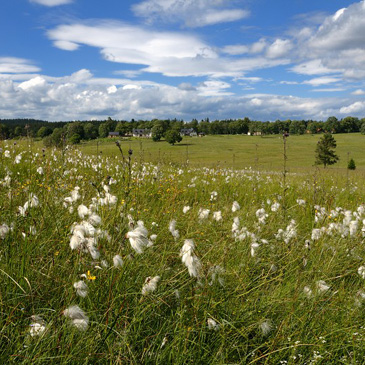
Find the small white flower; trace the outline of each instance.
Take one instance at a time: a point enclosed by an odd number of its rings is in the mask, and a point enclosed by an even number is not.
[[[280,203],[276,202],[271,206],[271,211],[274,212],[278,211],[280,207]]]
[[[115,255],[113,258],[113,263],[114,267],[118,268],[119,267],[123,266],[123,260],[121,256],[119,255]]]
[[[147,277],[145,281],[145,283],[142,288],[142,295],[146,295],[153,292],[157,289],[157,284],[160,280],[160,276],[157,276],[153,277]]]
[[[210,201],[214,201],[217,199],[218,193],[216,191],[212,191],[214,192],[211,192]]]
[[[305,200],[301,199],[297,199],[296,201],[299,206],[305,206],[306,202]]]
[[[179,232],[176,228],[176,220],[171,220],[169,224],[169,230],[174,238],[175,238],[175,240],[179,238],[180,236]]]

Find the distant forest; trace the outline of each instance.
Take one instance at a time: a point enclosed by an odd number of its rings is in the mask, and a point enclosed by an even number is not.
[[[168,130],[173,130],[179,131],[183,128],[190,128],[197,133],[210,134],[241,134],[264,135],[288,133],[293,134],[314,134],[327,132],[332,133],[353,133],[360,132],[365,135],[365,118],[361,119],[349,116],[340,120],[332,116],[325,121],[303,120],[278,120],[271,122],[253,121],[246,117],[242,119],[228,119],[211,121],[207,118],[200,121],[194,119],[188,122],[176,119],[130,120],[132,121],[114,120],[110,116],[107,120],[93,121],[51,122],[32,119],[0,119],[0,139],[5,139],[29,136],[43,139],[46,146],[57,145],[64,141],[75,145],[82,140],[87,140],[107,137],[110,132],[117,132],[122,136],[127,136],[132,134],[133,129],[150,129],[154,140],[162,139]]]

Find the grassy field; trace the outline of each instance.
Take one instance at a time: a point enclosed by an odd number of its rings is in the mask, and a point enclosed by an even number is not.
[[[288,137],[290,167],[299,166],[291,157],[304,158],[306,174],[292,172],[286,175],[273,171],[237,170],[224,166],[222,157],[235,153],[237,167],[255,159],[255,144],[259,144],[257,166],[280,170],[282,142],[277,138],[250,138],[245,136],[211,137],[190,140],[188,167],[183,159],[186,146],[169,146],[164,143],[142,142],[143,153],[139,153],[139,141],[121,142],[124,157],[130,147],[134,150],[131,160],[123,159],[117,147],[109,141],[61,150],[41,150],[38,144],[28,140],[15,145],[10,141],[0,143],[0,364],[320,364],[365,364],[365,288],[365,190],[360,135],[338,135],[338,153],[345,159],[348,144],[360,169],[348,177],[340,168],[310,169],[317,136]],[[159,147],[166,157],[170,151],[180,151],[182,163],[170,164],[146,164],[149,155],[157,157]],[[96,148],[103,152],[94,155]]]
[[[178,164],[186,164],[187,159],[192,166],[212,166],[230,167],[241,169],[250,167],[262,170],[275,170],[282,169],[283,161],[283,141],[281,136],[271,136],[220,135],[216,136],[206,136],[202,138],[194,137],[185,137],[181,143],[172,146],[163,141],[155,142],[149,139],[133,139],[121,141],[123,148],[128,149],[133,149],[135,157],[144,161],[154,163],[171,161]],[[307,135],[297,136],[293,135],[287,138],[287,166],[292,171],[305,170],[313,166],[315,158],[315,147],[321,135]],[[346,169],[348,156],[354,159],[359,170],[365,170],[365,136],[360,134],[334,134],[337,144],[336,152],[340,158],[339,162],[331,168],[340,169]],[[114,141],[106,139],[98,141],[98,148],[95,141],[83,144],[80,149],[87,154],[94,154],[101,151],[106,156],[113,156],[116,152]]]

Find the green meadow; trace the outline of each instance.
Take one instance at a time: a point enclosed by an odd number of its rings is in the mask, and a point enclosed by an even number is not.
[[[283,168],[283,140],[281,136],[270,136],[224,135],[209,135],[201,138],[197,137],[184,137],[182,142],[172,146],[164,141],[154,142],[150,139],[137,139],[137,138],[121,140],[121,144],[124,149],[132,149],[136,158],[143,161],[156,163],[160,162],[181,164],[186,165],[187,161],[191,166],[218,166],[238,169],[249,168],[261,170],[278,170]],[[307,170],[314,165],[316,145],[321,135],[294,135],[287,138],[287,168],[292,171]],[[354,158],[358,170],[363,170],[365,166],[365,136],[360,134],[338,134],[334,136],[337,143],[336,153],[340,158],[339,162],[330,168],[343,170],[347,168],[348,158]],[[81,151],[91,154],[101,153],[106,156],[113,156],[116,152],[114,140],[107,139],[83,143],[80,147]]]
[[[42,149],[41,142],[28,141],[0,141],[0,364],[317,364],[365,364],[365,234],[364,135],[335,135],[340,162],[326,169],[313,167],[315,146],[319,137],[306,135],[287,138],[287,173],[283,173],[283,140],[278,137],[216,136],[184,139],[181,145],[171,146],[164,142],[154,143],[149,140],[122,140],[120,151],[113,140],[101,140],[61,149]],[[357,171],[346,171],[347,152],[357,163]]]

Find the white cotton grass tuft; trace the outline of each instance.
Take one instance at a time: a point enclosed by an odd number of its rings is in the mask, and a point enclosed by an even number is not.
[[[318,280],[316,284],[318,292],[321,293],[323,293],[329,290],[330,288],[329,284],[328,286],[327,283],[323,280]]]
[[[173,236],[175,240],[179,238],[180,237],[179,230],[176,229],[176,220],[174,219],[170,221],[169,226],[169,230],[172,235]]]
[[[1,239],[5,239],[6,235],[9,233],[10,229],[8,225],[4,223],[0,225],[0,237]]]
[[[240,210],[240,206],[238,202],[236,201],[234,201],[232,205],[232,208],[231,209],[233,213],[239,210]]]
[[[274,212],[278,211],[280,207],[280,203],[276,202],[275,203],[271,205],[271,211]]]
[[[189,239],[186,239],[182,248],[180,252],[180,255],[182,259],[182,261],[188,269],[188,271],[191,277],[195,277],[198,278],[200,273],[201,267],[201,263],[197,256],[196,256],[194,252],[195,246],[193,240]]]
[[[212,318],[208,318],[207,321],[208,329],[211,330],[218,331],[220,329],[220,325],[214,320]]]
[[[149,246],[153,245],[153,242],[148,239],[148,231],[144,225],[139,222],[138,223],[137,227],[133,230],[127,233],[126,236],[129,239],[131,247],[138,253],[143,253],[144,249]]]
[[[266,219],[268,216],[268,215],[265,210],[264,208],[261,208],[256,211],[256,217],[258,218],[259,224],[264,224],[266,223]]]
[[[201,220],[207,219],[209,215],[210,211],[211,210],[207,209],[200,208],[198,212],[198,218]]]
[[[88,287],[86,283],[84,281],[80,280],[80,281],[74,283],[73,285],[76,290],[76,294],[81,297],[86,297],[88,293]]]
[[[223,288],[224,284],[224,279],[222,276],[225,272],[225,271],[221,266],[217,265],[210,268],[208,274],[212,275],[211,276],[211,280],[208,285],[212,285],[217,281]]]
[[[38,174],[42,175],[44,172],[43,167],[38,167],[36,171],[37,171]]]
[[[365,266],[360,266],[357,271],[358,273],[362,278],[363,279],[365,279]]]
[[[213,220],[218,221],[216,222],[222,221],[222,215],[221,211],[215,211],[217,212],[213,212]]]
[[[82,331],[86,331],[88,327],[89,319],[86,315],[84,311],[78,306],[77,305],[73,305],[64,310],[63,315],[64,313],[65,317],[70,318],[73,326]]]
[[[184,206],[183,209],[183,213],[185,214],[192,208],[189,206]]]
[[[214,192],[211,192],[210,201],[216,201],[217,199],[218,193],[216,191],[212,191]]]
[[[31,317],[32,321],[30,325],[30,329],[29,332],[31,337],[34,337],[43,335],[46,331],[46,323],[43,319],[43,318],[37,315],[32,315]]]
[[[122,267],[124,262],[123,261],[122,257],[119,255],[115,255],[113,258],[113,264],[115,268]]]
[[[90,210],[86,206],[82,204],[83,205],[79,205],[77,209],[79,217],[82,219],[84,219],[86,215],[87,216],[91,214]]]
[[[271,320],[264,320],[264,321],[260,323],[259,327],[263,336],[267,336],[271,331],[273,327],[272,324]]]
[[[142,288],[142,295],[146,295],[153,292],[157,289],[157,285],[160,280],[160,276],[156,276],[154,277],[147,277],[144,284]]]
[[[304,294],[307,298],[311,298],[313,295],[313,293],[311,289],[309,288],[311,287],[306,286],[303,288],[303,292]]]

